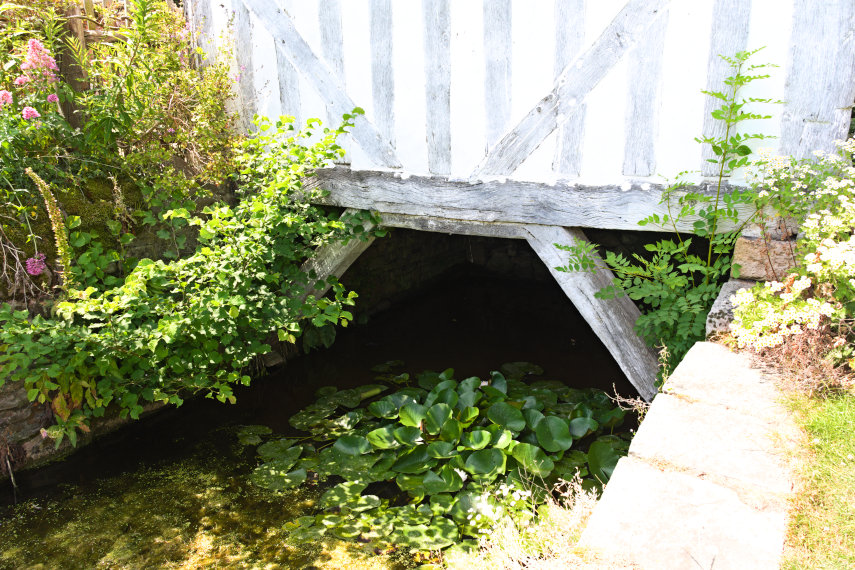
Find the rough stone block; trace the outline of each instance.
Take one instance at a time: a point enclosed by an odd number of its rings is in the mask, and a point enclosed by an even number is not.
[[[20,382],[10,383],[0,386],[0,412],[28,406],[29,402],[27,396],[26,390]]]
[[[719,482],[724,485],[741,490],[747,486],[750,493],[765,492],[786,496],[792,491],[791,475],[785,455],[781,452],[780,435],[773,419],[764,420],[744,412],[699,402],[691,402],[676,396],[661,394],[656,398],[633,440],[629,451],[630,455],[654,464],[662,464]]]
[[[625,458],[620,461],[581,538],[581,545],[605,552],[623,555],[644,569],[681,570],[696,568],[723,570],[778,570],[787,526],[786,510],[776,508],[758,509],[745,504],[734,491],[682,473],[661,471],[637,459]]]
[[[738,264],[740,268],[738,277],[742,279],[750,279],[766,281],[780,279],[795,265],[794,254],[795,241],[765,240],[761,238],[755,238],[739,237],[736,243],[733,258],[733,264]]]
[[[733,319],[733,305],[730,299],[733,294],[742,289],[749,288],[753,286],[756,282],[746,280],[736,279],[732,279],[723,285],[706,319],[706,334],[708,338],[712,334],[728,332],[729,326]]]

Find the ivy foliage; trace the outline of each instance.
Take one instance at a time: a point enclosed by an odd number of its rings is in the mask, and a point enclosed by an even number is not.
[[[301,517],[292,526],[291,539],[300,542],[317,540],[326,533],[342,538],[398,545],[420,550],[439,550],[478,537],[506,515],[519,523],[532,518],[536,505],[544,500],[542,488],[552,488],[559,478],[570,480],[579,472],[588,488],[607,482],[618,460],[628,449],[628,435],[612,433],[624,422],[625,411],[615,406],[603,391],[574,389],[555,381],[522,382],[521,363],[505,368],[509,376],[493,371],[488,382],[474,376],[457,382],[453,370],[421,373],[413,383],[407,373],[380,377],[385,382],[342,391],[329,386],[318,390],[318,400],[289,419],[293,428],[311,433],[306,438],[271,438],[256,449],[263,463],[249,476],[254,484],[277,492],[333,477],[344,479],[323,494],[318,515]],[[398,389],[381,397],[392,386]]]
[[[71,289],[67,299],[54,305],[54,318],[30,317],[26,311],[12,311],[9,305],[0,306],[0,382],[22,381],[31,400],[50,403],[58,422],[48,430],[59,442],[65,434],[75,441],[77,428],[87,431],[90,418],[103,415],[108,406],[117,406],[123,416],[138,417],[147,402],[166,402],[180,406],[185,395],[200,394],[233,403],[232,385],[251,381],[246,372],[254,358],[272,349],[264,340],[270,331],[276,330],[281,341],[296,342],[305,321],[316,327],[347,323],[353,318],[347,308],[356,298],[333,279],[330,298],[317,298],[307,293],[316,287],[315,276],[303,273],[300,266],[320,245],[364,236],[371,214],[340,218],[308,203],[317,192],[307,182],[312,168],[343,155],[336,139],[351,123],[349,114],[339,129],[317,132],[315,124],[298,133],[287,118],[274,124],[259,119],[259,132],[243,143],[240,162],[255,166],[243,168],[242,175],[253,178],[254,185],[238,205],[214,204],[197,216],[182,208],[166,211],[165,218],[181,220],[198,231],[198,246],[192,255],[172,261],[143,259],[119,286],[103,290],[90,286],[82,290]],[[318,141],[310,145],[300,142],[311,137]]]

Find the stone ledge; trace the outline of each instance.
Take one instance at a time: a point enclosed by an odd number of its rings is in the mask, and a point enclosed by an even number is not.
[[[743,279],[749,279],[765,281],[777,279],[781,279],[795,264],[793,254],[795,242],[791,241],[757,238],[739,237],[736,242],[733,255],[732,264],[740,266],[738,278]]]
[[[583,534],[580,545],[613,554],[621,554],[642,568],[661,570],[693,568],[778,569],[788,522],[787,512],[793,487],[793,475],[783,453],[797,440],[798,432],[785,408],[779,404],[780,395],[773,381],[751,367],[749,359],[713,343],[696,343],[666,383],[665,393],[657,396],[630,447],[629,456],[620,460]]]

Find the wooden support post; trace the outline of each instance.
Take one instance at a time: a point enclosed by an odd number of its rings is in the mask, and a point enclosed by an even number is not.
[[[608,269],[599,269],[595,272],[559,272],[556,267],[563,266],[565,262],[555,244],[573,245],[581,241],[587,241],[582,230],[552,226],[528,225],[524,227],[529,234],[527,241],[545,264],[560,286],[610,352],[635,388],[645,400],[650,401],[656,394],[655,381],[658,365],[656,355],[634,331],[634,325],[640,313],[634,303],[626,296],[607,300],[595,298],[594,294],[612,283],[613,275]]]

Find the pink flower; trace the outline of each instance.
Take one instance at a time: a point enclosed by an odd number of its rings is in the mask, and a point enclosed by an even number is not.
[[[35,108],[29,106],[23,107],[23,109],[21,114],[24,120],[30,120],[41,116]]]
[[[0,90],[0,108],[4,105],[10,104],[13,102],[12,93],[7,90]]]
[[[170,127],[166,129],[166,133],[167,133],[171,134],[175,132],[175,129]]]
[[[26,259],[26,270],[29,275],[34,276],[39,276],[48,268],[44,261],[45,257],[46,257],[44,253],[38,253],[35,257]]]
[[[19,87],[24,85],[30,82],[31,80],[28,76],[24,75],[21,75],[14,80],[14,84]]]
[[[54,93],[52,93],[47,96],[47,101],[51,103],[57,103],[59,99],[58,100],[58,95]]]

